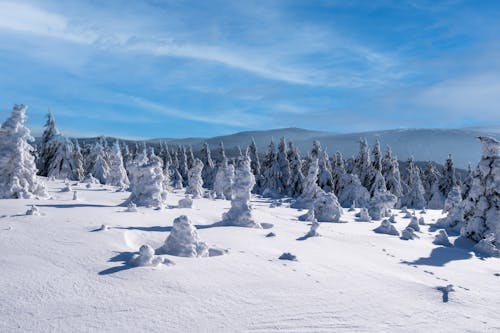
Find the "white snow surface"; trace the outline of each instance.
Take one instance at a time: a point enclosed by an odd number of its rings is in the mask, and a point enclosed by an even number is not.
[[[52,200],[10,199],[0,200],[0,332],[177,332],[434,332],[492,332],[500,330],[500,258],[477,258],[471,251],[456,247],[448,248],[432,244],[436,233],[429,225],[420,226],[419,239],[405,241],[393,236],[373,233],[373,223],[355,223],[355,212],[345,212],[341,218],[349,223],[322,223],[320,237],[313,237],[305,241],[297,241],[310,227],[296,218],[303,213],[285,204],[270,209],[270,201],[252,196],[253,217],[257,223],[273,223],[276,237],[264,237],[271,231],[253,228],[211,227],[231,205],[225,200],[195,199],[195,209],[180,208],[157,210],[145,208],[134,214],[126,213],[120,205],[129,195],[109,186],[87,189],[84,183],[74,187],[83,197],[75,203],[70,192],[60,192],[61,182],[46,181]],[[197,226],[199,237],[210,246],[216,245],[229,250],[224,256],[192,258],[157,255],[166,263],[168,258],[177,264],[139,267],[126,264],[144,243],[159,248],[169,234],[173,219],[183,213]],[[439,210],[427,210],[426,220],[430,225],[443,216]],[[168,194],[167,204],[174,206],[184,195],[183,190]],[[27,216],[23,213],[34,204],[43,212],[43,216]],[[397,214],[395,226],[400,232],[407,226],[408,220]],[[277,258],[284,252],[292,252],[300,261],[284,261]],[[442,291],[449,285],[454,285],[444,304]],[[106,232],[96,231],[103,223],[110,227]],[[457,236],[449,236],[452,243]]]

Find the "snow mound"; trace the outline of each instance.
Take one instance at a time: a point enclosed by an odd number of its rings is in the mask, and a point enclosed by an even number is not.
[[[145,266],[157,266],[162,263],[163,260],[159,257],[155,255],[155,251],[150,245],[146,244],[141,246],[139,250],[139,254],[135,254],[128,263],[129,265],[138,267]]]
[[[473,248],[474,252],[482,256],[491,257],[496,257],[500,258],[500,249],[497,248],[493,243],[494,239],[494,235],[490,234],[485,238],[479,241]]]
[[[297,261],[298,261],[296,256],[294,255],[289,252],[284,252],[278,259],[282,260]]]
[[[418,220],[419,225],[426,225],[426,223],[424,217],[420,217]]]
[[[73,191],[73,200],[75,201],[79,200],[78,193],[77,191]]]
[[[32,205],[31,208],[26,211],[26,215],[40,216],[40,213],[38,207],[34,205]]]
[[[186,195],[186,197],[179,200],[178,205],[179,208],[192,208],[193,202],[193,200],[188,196],[190,195]]]
[[[70,183],[68,183],[70,182],[66,183],[64,187],[61,190],[61,192],[69,192],[73,191],[73,190]]]
[[[391,235],[398,236],[400,235],[399,231],[395,228],[395,226],[391,224],[390,220],[386,219],[382,221],[379,227],[375,228],[373,231],[376,233]]]
[[[418,220],[415,216],[412,216],[409,225],[407,227],[411,228],[415,231],[420,231],[420,226]]]
[[[413,228],[409,227],[408,227],[402,231],[401,235],[401,239],[406,240],[411,240],[420,238],[416,233],[415,235],[415,231]]]
[[[436,235],[434,241],[433,239],[433,244],[440,245],[447,247],[452,247],[453,245],[450,241],[447,234],[446,230],[439,230],[438,234]]]
[[[209,256],[209,250],[208,245],[200,240],[196,229],[186,215],[182,215],[173,220],[173,227],[163,246],[159,250],[160,253],[184,257],[205,257]]]
[[[131,202],[130,202],[125,210],[125,212],[138,212],[137,205],[135,203]]]

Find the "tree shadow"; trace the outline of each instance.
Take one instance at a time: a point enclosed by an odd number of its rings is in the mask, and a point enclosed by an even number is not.
[[[86,208],[84,207],[93,208],[103,208],[108,207],[106,208],[113,207],[118,207],[116,206],[105,205],[93,204],[38,204],[37,207],[43,207],[62,208]],[[26,206],[30,206],[32,205],[28,205]]]
[[[132,257],[137,252],[130,252],[124,251],[126,252],[120,252],[116,255],[112,257],[107,261],[110,262],[122,262],[122,265],[118,266],[111,267],[97,273],[100,275],[107,275],[116,273],[121,271],[130,269],[136,267],[128,264],[128,263]]]
[[[453,261],[462,260],[466,260],[472,258],[472,254],[467,250],[459,248],[439,247],[433,249],[428,257],[422,257],[416,260],[412,261],[403,261],[402,264],[415,265],[440,266],[444,266],[448,263]]]
[[[149,232],[169,232],[171,231],[173,227],[171,226],[130,226],[128,227],[110,227],[110,229],[134,230]],[[211,228],[215,227],[219,227],[219,226],[211,224],[212,225],[195,225],[196,229],[198,230]],[[101,229],[94,229],[96,230],[91,230],[92,233]]]

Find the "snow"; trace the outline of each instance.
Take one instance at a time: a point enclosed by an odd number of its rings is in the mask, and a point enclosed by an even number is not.
[[[200,240],[196,229],[186,215],[182,215],[173,220],[173,227],[163,246],[159,249],[159,253],[168,254],[175,256],[188,257],[204,257],[208,256],[208,245]]]
[[[258,223],[273,223],[274,237],[264,237],[271,231],[253,228],[211,227],[230,206],[230,201],[196,198],[196,209],[170,209],[158,210],[143,208],[137,213],[124,213],[120,205],[128,196],[107,185],[97,189],[86,189],[83,183],[74,187],[82,196],[78,202],[73,201],[71,192],[60,192],[61,182],[46,181],[52,200],[20,199],[0,199],[0,230],[0,288],[2,295],[0,305],[0,332],[124,332],[132,330],[136,332],[242,332],[330,332],[334,331],[383,332],[391,331],[492,332],[500,328],[499,258],[479,258],[470,250],[457,247],[450,248],[434,245],[435,232],[430,224],[443,216],[440,211],[428,209],[426,216],[429,226],[421,226],[420,238],[405,242],[394,236],[373,233],[373,224],[355,222],[355,212],[345,212],[342,218],[349,222],[343,224],[325,223],[321,225],[321,237],[300,241],[295,240],[306,232],[305,224],[296,220],[303,213],[285,204],[269,209],[270,200],[251,196],[253,218]],[[142,245],[148,244],[154,249],[161,246],[170,233],[173,219],[184,213],[196,224],[199,237],[209,245],[214,244],[229,250],[225,255],[206,258],[188,258],[154,254],[165,262],[167,258],[177,264],[137,267],[128,263]],[[175,190],[165,199],[168,206],[175,206],[185,193]],[[43,216],[27,216],[23,213],[34,204],[43,212]],[[285,252],[293,253],[300,261],[282,261],[277,258]],[[394,227],[402,231],[408,222],[398,214]],[[91,232],[103,224],[110,228],[105,232]],[[453,285],[444,304],[444,291],[449,285]]]

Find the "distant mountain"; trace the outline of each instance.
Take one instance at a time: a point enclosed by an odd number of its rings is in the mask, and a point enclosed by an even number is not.
[[[308,153],[314,140],[320,141],[322,146],[326,148],[331,155],[338,150],[347,158],[357,153],[359,146],[359,139],[365,137],[371,146],[379,138],[383,151],[388,144],[396,156],[402,161],[406,160],[409,156],[413,156],[416,161],[433,161],[442,164],[447,157],[448,153],[452,153],[455,165],[460,168],[466,168],[469,161],[474,165],[480,158],[480,144],[476,137],[480,135],[490,135],[500,139],[500,127],[478,127],[474,128],[454,129],[400,129],[343,134],[328,132],[308,130],[299,128],[287,128],[270,130],[241,132],[229,135],[209,138],[186,138],[178,139],[168,138],[147,140],[148,143],[156,144],[162,141],[172,146],[183,145],[191,145],[194,151],[199,150],[204,142],[208,143],[213,151],[222,140],[229,155],[236,153],[238,148],[245,149],[253,137],[261,154],[265,152],[271,139],[277,143],[282,136],[296,144],[304,155]],[[95,138],[80,139],[82,143],[95,141]],[[121,140],[130,143],[135,141]],[[111,141],[115,138],[107,138]]]

